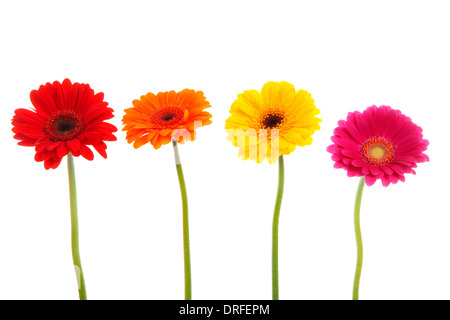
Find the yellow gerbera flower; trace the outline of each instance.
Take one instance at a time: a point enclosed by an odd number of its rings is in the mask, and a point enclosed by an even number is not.
[[[227,119],[225,128],[229,134],[227,139],[240,148],[239,155],[243,160],[250,159],[259,163],[267,159],[270,164],[276,162],[280,155],[288,155],[298,146],[310,145],[312,141],[311,137],[315,131],[320,129],[319,123],[321,119],[314,117],[321,112],[315,106],[314,101],[306,90],[295,91],[295,87],[290,83],[284,81],[280,82],[268,82],[262,88],[261,92],[254,90],[248,90],[239,95],[232,105],[230,110],[231,116]]]

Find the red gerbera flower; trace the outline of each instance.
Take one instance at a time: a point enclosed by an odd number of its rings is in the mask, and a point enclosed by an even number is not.
[[[118,129],[113,125],[103,121],[113,117],[113,109],[107,107],[108,103],[104,101],[104,93],[95,94],[88,84],[71,83],[70,79],[66,79],[61,83],[57,81],[43,85],[37,90],[31,91],[30,98],[35,110],[15,109],[15,114],[12,120],[14,139],[22,140],[17,144],[24,146],[34,146],[36,151],[35,160],[39,162],[43,160],[45,169],[54,169],[58,167],[63,157],[70,153],[77,157],[81,155],[88,160],[93,160],[94,156],[92,150],[86,145],[92,145],[99,154],[107,158],[105,141],[115,141],[116,137],[112,134]]]
[[[334,168],[345,168],[349,177],[356,176],[365,176],[366,185],[371,186],[379,178],[384,186],[400,181],[405,182],[404,174],[409,173],[415,174],[414,168],[421,162],[429,161],[429,157],[423,153],[429,145],[429,141],[423,138],[422,129],[415,124],[398,110],[394,110],[388,106],[371,106],[362,113],[358,112],[349,113],[346,121],[342,120],[338,122],[338,126],[334,131],[334,135],[331,139],[335,144],[328,146],[327,151],[333,154],[331,159],[335,161]]]

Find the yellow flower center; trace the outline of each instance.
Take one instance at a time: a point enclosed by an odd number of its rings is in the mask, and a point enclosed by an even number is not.
[[[377,159],[381,159],[382,158],[386,155],[386,149],[381,145],[376,145],[369,148],[369,154],[373,157]]]
[[[382,137],[374,137],[366,140],[360,147],[360,152],[364,161],[372,165],[379,166],[388,163],[392,161],[396,154],[395,150],[396,148],[390,141]]]

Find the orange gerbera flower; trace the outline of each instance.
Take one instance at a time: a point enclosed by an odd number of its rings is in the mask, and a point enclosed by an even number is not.
[[[197,91],[185,89],[180,92],[171,91],[169,92],[161,92],[156,95],[152,93],[148,93],[139,99],[132,102],[134,107],[125,109],[125,114],[122,120],[124,126],[123,131],[127,131],[126,138],[129,144],[134,142],[133,147],[137,148],[149,142],[152,144],[155,149],[159,149],[161,145],[168,144],[173,139],[179,143],[183,143],[187,140],[195,141],[195,129],[212,123],[211,118],[211,114],[203,110],[211,106],[201,91]]]

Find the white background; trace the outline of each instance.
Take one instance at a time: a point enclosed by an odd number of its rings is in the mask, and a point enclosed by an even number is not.
[[[360,291],[360,299],[450,299],[449,145],[449,117],[450,63],[448,1],[238,1],[2,1],[0,7],[0,125],[1,132],[0,299],[78,299],[70,246],[70,220],[66,161],[55,170],[46,171],[41,163],[34,162],[34,149],[18,146],[9,124],[16,108],[30,108],[29,92],[45,82],[69,78],[75,82],[89,83],[96,92],[102,91],[116,115],[110,122],[120,129],[123,110],[144,93],[188,89],[202,90],[212,106],[213,124],[197,130],[198,140],[179,146],[189,195],[193,299],[271,299],[271,227],[277,183],[277,166],[239,160],[238,149],[227,142],[224,122],[238,93],[248,89],[260,90],[265,82],[285,80],[311,93],[321,111],[322,128],[313,135],[314,143],[285,157],[286,180],[280,220],[280,299],[351,299],[356,252],[353,228],[353,203],[359,178],[348,178],[345,171],[335,169],[326,148],[338,120],[346,117],[347,112],[383,104],[399,109],[422,127],[429,142],[430,163],[419,164],[416,175],[407,175],[406,182],[384,188],[380,182],[364,190],[361,218],[364,246],[364,262]],[[124,131],[117,132],[118,141],[108,143],[108,160],[97,154],[92,162],[76,157],[81,255],[89,299],[184,299],[181,201],[171,145],[155,150],[149,144],[136,150],[126,143]]]

